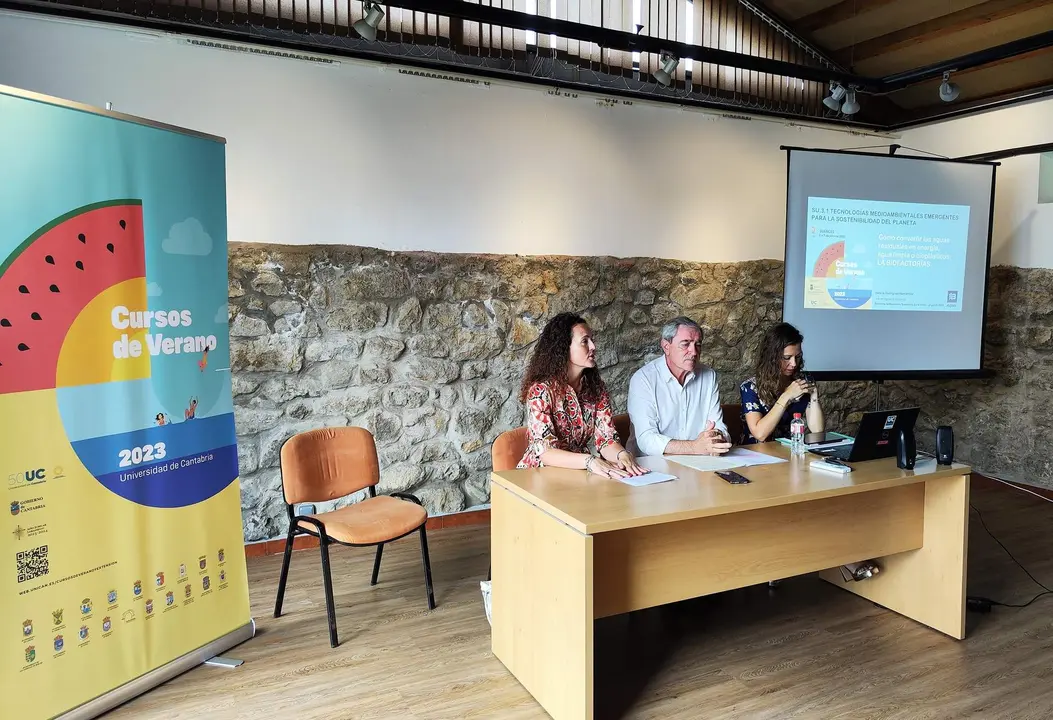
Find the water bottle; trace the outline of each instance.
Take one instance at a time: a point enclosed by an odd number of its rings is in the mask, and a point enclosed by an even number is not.
[[[791,453],[795,455],[800,455],[804,453],[805,449],[804,437],[805,431],[805,423],[802,417],[801,413],[795,413],[790,426],[791,444]]]

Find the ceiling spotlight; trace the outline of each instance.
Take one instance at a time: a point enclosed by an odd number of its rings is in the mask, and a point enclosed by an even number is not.
[[[943,81],[939,88],[939,96],[941,100],[948,103],[957,99],[960,93],[960,89],[958,85],[949,81],[950,76],[950,72],[948,71],[943,73]]]
[[[824,105],[829,109],[836,112],[840,109],[841,100],[846,93],[845,88],[839,83],[835,82],[831,82],[830,89],[831,94],[823,100]]]
[[[679,64],[679,59],[666,52],[661,53],[661,65],[660,69],[654,72],[654,76],[658,83],[665,87],[671,86],[673,82],[673,76]]]
[[[860,106],[856,99],[856,92],[855,88],[852,88],[847,91],[845,99],[841,107],[841,111],[844,115],[849,116],[853,115],[859,112]]]
[[[371,42],[375,41],[377,36],[377,29],[381,21],[384,17],[384,13],[379,3],[367,1],[364,3],[365,17],[355,22],[353,26],[360,36],[364,39]]]

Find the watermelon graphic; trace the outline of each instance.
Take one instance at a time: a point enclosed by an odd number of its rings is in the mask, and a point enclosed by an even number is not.
[[[812,277],[817,278],[826,278],[826,291],[830,298],[837,306],[848,309],[854,309],[865,308],[872,298],[871,279],[852,276],[837,275],[837,262],[845,260],[845,241],[838,241],[824,248],[817,259],[813,268]]]
[[[86,471],[112,493],[137,504],[154,507],[182,507],[206,500],[230,485],[237,476],[237,452],[232,413],[217,414],[171,425],[157,426],[153,419],[159,411],[172,412],[159,403],[155,384],[176,385],[188,397],[197,397],[210,388],[211,378],[202,377],[197,355],[159,353],[159,338],[181,335],[178,328],[147,326],[149,309],[143,208],[141,200],[115,200],[81,207],[51,221],[20,244],[0,266],[0,395],[25,392],[53,393],[68,443]],[[151,352],[149,341],[151,331],[155,343]]]
[[[844,241],[840,241],[827,246],[819,256],[815,263],[812,275],[814,277],[835,277],[836,261],[843,260],[844,256],[845,246]]]
[[[141,200],[115,200],[81,207],[54,220],[31,235],[0,265],[0,394],[56,388],[59,356],[68,332],[83,309],[100,293],[123,282],[145,277],[144,237]]]

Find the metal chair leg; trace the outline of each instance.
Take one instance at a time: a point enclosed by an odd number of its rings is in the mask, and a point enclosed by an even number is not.
[[[328,625],[331,647],[335,649],[338,645],[338,640],[332,584],[329,554],[329,544],[328,537],[322,532],[320,539],[320,549],[327,613]]]
[[[428,604],[429,610],[433,610],[436,606],[433,594],[433,590],[430,564],[425,525],[420,526],[420,536],[422,559],[424,567]]]
[[[281,616],[284,595],[286,587],[289,567],[291,563],[291,556],[293,548],[293,541],[295,533],[295,527],[291,527],[288,533],[280,575],[274,611],[274,617],[277,618]]]
[[[383,550],[383,544],[379,544],[377,547],[374,565],[370,585],[373,586],[377,585]]]

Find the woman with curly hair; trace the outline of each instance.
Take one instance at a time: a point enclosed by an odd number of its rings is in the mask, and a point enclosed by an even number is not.
[[[762,442],[775,438],[788,436],[793,415],[800,412],[804,418],[809,432],[821,432],[826,428],[817,388],[813,380],[803,373],[804,361],[802,350],[803,335],[790,323],[779,323],[770,329],[761,342],[754,376],[742,383],[740,387],[744,433],[743,444]]]
[[[591,330],[583,318],[573,313],[560,313],[549,321],[537,341],[521,387],[520,399],[527,404],[529,445],[518,467],[541,467],[548,466],[579,469],[612,478],[643,475],[647,472],[618,442],[608,393],[596,366],[596,349]],[[594,442],[599,457],[589,451],[590,441]]]

